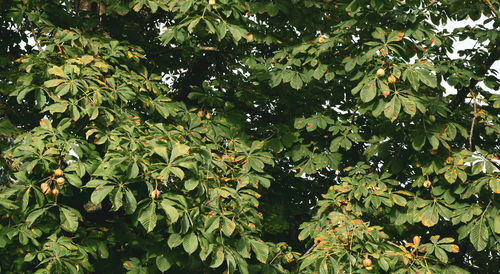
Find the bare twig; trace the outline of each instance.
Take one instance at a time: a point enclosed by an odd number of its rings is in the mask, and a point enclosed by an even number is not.
[[[395,243],[390,241],[386,241],[387,243],[395,247],[399,248],[400,246]]]
[[[474,115],[472,121],[470,132],[469,141],[470,150],[472,151],[472,141],[473,133],[475,122],[477,115],[477,101],[475,93],[471,92],[471,93],[473,97],[473,107]]]
[[[207,51],[218,51],[220,50],[216,47],[210,46],[198,46],[199,49]]]
[[[317,243],[313,243],[315,244],[309,248],[302,256],[305,256],[309,254],[319,243],[320,242],[315,242]]]
[[[30,22],[31,29],[33,36],[33,37],[35,41],[35,43],[39,51],[42,52],[43,50],[39,42],[36,34],[35,31],[34,27],[31,21]]]

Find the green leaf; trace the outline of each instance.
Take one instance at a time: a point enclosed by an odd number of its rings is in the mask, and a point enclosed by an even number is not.
[[[26,221],[27,224],[30,228],[36,220],[44,213],[46,212],[48,208],[41,208],[33,211],[27,216]]]
[[[231,220],[225,217],[223,217],[223,224],[222,228],[223,232],[227,237],[231,236],[234,231],[236,226],[234,222]]]
[[[168,200],[163,200],[160,204],[162,208],[165,212],[169,219],[171,223],[176,223],[179,217],[179,214],[176,208],[173,207]]]
[[[78,217],[76,213],[75,214],[76,209],[68,209],[61,207],[59,207],[60,214],[61,228],[69,232],[74,232],[77,230],[78,226]]]
[[[78,188],[80,188],[82,186],[82,182],[80,178],[80,177],[75,174],[67,173],[65,173],[64,176],[67,179],[68,183]]]
[[[173,147],[172,152],[170,158],[170,162],[172,162],[179,157],[188,154],[189,152],[190,147],[186,145],[178,143],[177,143],[173,145]]]
[[[164,272],[170,269],[174,262],[172,262],[166,257],[163,255],[159,255],[161,256],[156,257],[156,265],[159,271],[163,273]]]
[[[299,73],[296,72],[292,78],[290,82],[290,86],[293,88],[298,90],[299,89],[303,86],[303,81],[299,74]]]
[[[216,32],[218,40],[220,41],[225,37],[227,32],[227,28],[225,22],[219,22],[216,28]]]
[[[99,186],[95,189],[91,195],[91,202],[95,204],[97,204],[101,203],[104,198],[114,189],[114,186],[107,185],[105,186]]]
[[[442,249],[438,247],[435,247],[434,253],[439,260],[446,264],[448,261],[448,257],[445,251]]]
[[[500,194],[500,178],[491,178],[489,181],[489,185],[492,191],[497,194]]]
[[[367,83],[366,83],[361,90],[360,96],[362,101],[365,102],[369,102],[375,98],[377,92],[376,88],[375,81],[371,81]]]
[[[386,259],[382,257],[382,259],[381,257],[378,261],[379,266],[385,271],[387,272],[389,268],[389,265]]]
[[[143,225],[147,232],[152,232],[155,227],[157,222],[156,209],[156,204],[155,202],[151,202],[149,206],[145,207],[141,212],[138,218],[139,222]]]
[[[224,253],[221,247],[218,247],[216,251],[214,253],[214,257],[212,260],[212,264],[211,262],[210,268],[217,268],[223,263],[224,259]]]
[[[423,147],[425,144],[426,138],[424,133],[423,130],[413,134],[412,139],[413,139],[412,143],[412,147],[417,151],[420,151]]]
[[[68,104],[64,103],[54,103],[56,104],[52,104],[44,108],[42,111],[43,112],[49,111],[51,114],[58,113],[63,113],[67,110]]]
[[[191,232],[184,237],[183,240],[182,244],[184,249],[188,254],[192,254],[198,247],[198,239],[195,233]]]
[[[199,185],[199,181],[194,179],[188,179],[190,180],[186,180],[184,184],[184,188],[188,191],[190,191],[194,189]]]
[[[219,229],[220,221],[220,217],[218,216],[211,216],[205,221],[204,225],[204,229],[206,233],[212,233],[214,230]]]
[[[263,242],[256,240],[251,239],[250,242],[251,247],[256,256],[257,260],[261,262],[262,263],[266,263],[267,261],[268,256],[269,252],[268,246]]]
[[[155,146],[154,148],[153,146],[153,151],[164,159],[168,161],[169,160],[167,150],[168,149],[164,146]]]
[[[476,251],[480,251],[485,249],[487,246],[489,236],[488,229],[482,218],[476,222],[476,223],[472,229],[469,236],[471,242],[476,250]]]
[[[130,190],[126,188],[125,191],[125,193],[126,209],[127,214],[131,214],[134,213],[137,207],[137,202],[134,195],[131,190]]]
[[[182,236],[176,233],[172,233],[169,238],[167,243],[170,248],[174,248],[178,246],[183,243],[183,239]]]

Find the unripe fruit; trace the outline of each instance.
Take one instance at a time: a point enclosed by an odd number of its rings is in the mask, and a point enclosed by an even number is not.
[[[420,244],[420,240],[421,240],[419,236],[414,236],[413,239],[413,243],[416,247],[417,246]]]
[[[47,183],[42,183],[40,187],[41,187],[42,192],[46,195],[48,195],[49,194],[51,190],[49,184]]]
[[[369,258],[365,258],[363,261],[363,265],[366,267],[370,267],[372,266],[372,262]]]
[[[156,189],[151,192],[151,196],[154,200],[155,199],[159,198],[160,194],[161,194],[159,190],[157,189]]]
[[[204,116],[204,112],[201,110],[200,109],[197,113],[197,115],[200,119],[201,118]]]
[[[59,167],[58,169],[54,170],[54,175],[58,177],[63,175],[63,169],[62,171]]]
[[[212,114],[210,113],[208,113],[205,115],[206,119],[211,119],[212,118]]]
[[[56,188],[55,187],[52,191],[52,195],[57,196],[59,195],[59,190]]]
[[[62,177],[60,177],[56,179],[57,184],[60,186],[64,185],[65,183],[65,179]]]
[[[381,69],[378,69],[376,73],[377,75],[377,76],[381,77],[385,75],[385,73],[384,69],[380,68]]]
[[[425,184],[423,184],[425,188],[429,188],[431,185],[431,181],[427,179],[424,183]]]
[[[396,77],[395,76],[391,74],[388,78],[388,82],[391,83],[395,83],[396,81]]]

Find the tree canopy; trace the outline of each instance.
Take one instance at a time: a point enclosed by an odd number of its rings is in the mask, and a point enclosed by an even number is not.
[[[157,273],[161,272],[218,273],[496,273],[500,267],[500,163],[498,159],[500,144],[500,81],[493,65],[500,57],[499,0],[141,0],[0,0],[0,271],[4,273]],[[472,49],[458,49],[458,58],[448,57],[456,50],[454,42],[467,39],[476,42]],[[447,30],[450,21],[475,23]]]

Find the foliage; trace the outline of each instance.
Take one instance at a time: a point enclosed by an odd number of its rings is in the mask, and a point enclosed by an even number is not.
[[[499,1],[345,0],[210,1],[178,0],[67,1],[0,0],[2,43],[0,57],[0,216],[0,272],[70,273],[101,272],[153,273],[170,271],[248,273],[338,273],[353,272],[439,273],[496,272],[500,266],[500,179],[498,153],[500,134],[498,80],[492,65],[500,58]],[[457,60],[447,57],[454,49],[454,41],[468,38],[477,42],[473,49],[462,49]],[[468,18],[477,24],[448,31],[439,26]],[[458,91],[449,95],[444,83]]]

